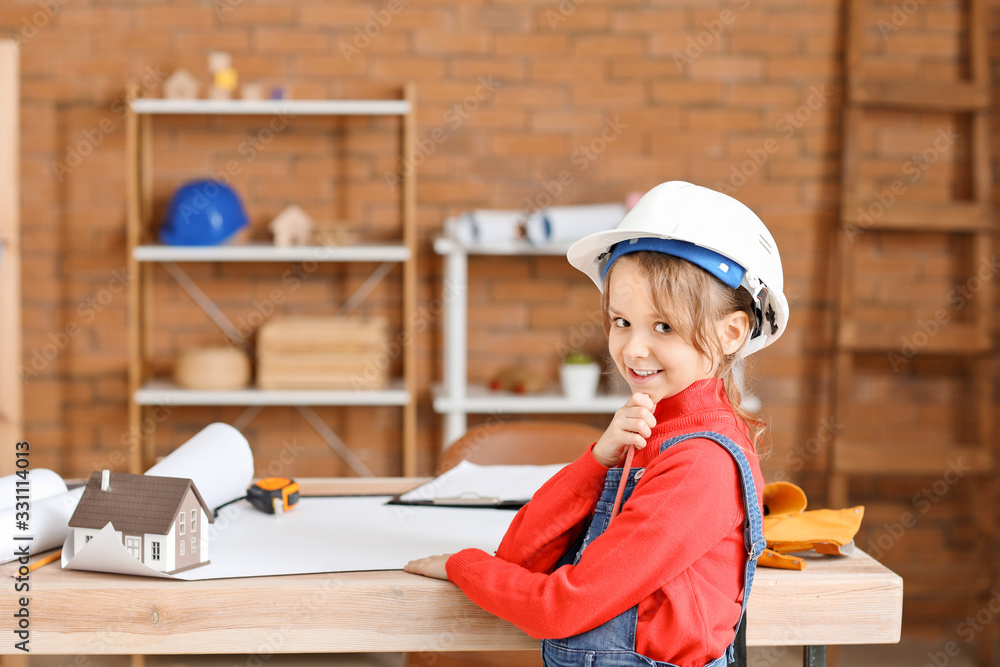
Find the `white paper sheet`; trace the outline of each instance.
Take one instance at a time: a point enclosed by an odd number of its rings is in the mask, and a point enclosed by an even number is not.
[[[401,569],[409,560],[474,547],[494,553],[516,512],[507,510],[402,506],[385,504],[389,496],[303,498],[294,509],[282,515],[270,515],[259,512],[244,501],[223,508],[218,519],[209,529],[211,563],[170,576],[154,571],[132,557],[109,527],[89,542],[75,559],[64,558],[63,567],[189,580],[198,580],[293,574]],[[64,554],[72,547],[68,539]]]
[[[452,499],[493,498],[502,501],[528,501],[540,487],[560,470],[566,464],[540,465],[492,465],[482,466],[466,461],[461,462],[441,475],[410,491],[400,495],[400,500],[408,502]]]

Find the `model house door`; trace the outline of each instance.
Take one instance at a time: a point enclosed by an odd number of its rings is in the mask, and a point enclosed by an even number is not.
[[[125,545],[127,550],[137,559],[141,561],[141,538],[130,536],[125,537]]]

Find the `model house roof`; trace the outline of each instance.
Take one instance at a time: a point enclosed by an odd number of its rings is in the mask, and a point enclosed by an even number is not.
[[[163,535],[168,533],[189,487],[206,513],[210,523],[214,521],[212,510],[208,508],[192,480],[186,479],[123,473],[109,473],[109,490],[102,490],[102,472],[94,472],[89,479],[83,494],[69,523],[70,527],[101,529],[110,521],[116,530],[129,534],[148,533]]]

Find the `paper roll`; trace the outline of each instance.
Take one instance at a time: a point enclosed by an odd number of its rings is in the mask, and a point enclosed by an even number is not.
[[[248,442],[240,432],[227,424],[213,422],[146,472],[151,475],[192,479],[206,503],[212,509],[232,500],[245,496],[253,477],[253,457]],[[21,544],[28,544],[31,554],[61,546],[70,533],[68,523],[83,492],[84,486],[67,491],[62,483],[62,492],[39,500],[35,490],[58,490],[59,476],[49,470],[31,470],[33,495],[29,509],[28,531],[17,530],[17,507],[0,510],[0,561],[7,562],[16,559]],[[7,477],[0,480],[0,493],[7,493]],[[32,541],[14,539],[32,535]]]
[[[199,432],[147,471],[147,475],[192,479],[209,508],[214,509],[227,502],[245,496],[253,477],[253,457],[248,441],[237,429],[225,423],[213,423]]]
[[[69,532],[68,523],[83,492],[83,486],[60,494],[31,502],[28,522],[28,531],[17,530],[17,511],[14,507],[0,510],[0,561],[7,562],[17,559],[21,545],[26,545],[31,555],[61,546]],[[33,537],[30,541],[14,539],[27,536]]]
[[[465,246],[478,245],[486,246],[512,243],[520,238],[520,222],[522,218],[522,212],[511,210],[475,210],[464,214],[458,219],[455,229],[455,238]]]
[[[45,498],[66,492],[67,486],[61,477],[56,473],[47,469],[30,469],[23,480],[17,473],[0,478],[0,510],[15,506],[18,490],[28,493],[30,502],[37,502]]]
[[[552,207],[539,210],[529,218],[526,227],[529,240],[536,245],[571,243],[593,233],[612,229],[619,223],[627,211],[623,204],[595,204],[591,205]]]

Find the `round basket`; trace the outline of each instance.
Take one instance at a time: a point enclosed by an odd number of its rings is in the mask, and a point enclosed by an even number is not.
[[[239,389],[248,385],[251,374],[251,365],[249,357],[242,349],[229,347],[206,347],[184,350],[180,355],[175,366],[175,380],[182,388],[206,390],[224,390]]]

